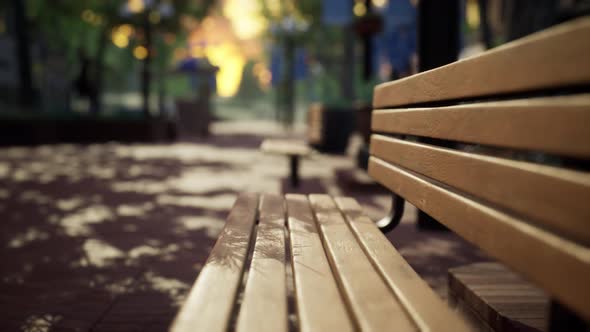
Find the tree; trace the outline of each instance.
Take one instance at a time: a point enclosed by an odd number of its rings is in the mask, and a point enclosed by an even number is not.
[[[94,69],[87,80],[92,83],[90,99],[92,110],[97,113],[101,110],[105,67],[105,54],[110,45],[109,38],[114,36],[113,31],[118,27],[125,25],[137,32],[135,38],[142,52],[135,52],[136,57],[142,62],[141,79],[141,87],[143,103],[142,110],[146,117],[150,117],[149,99],[152,77],[152,61],[155,55],[154,37],[163,33],[181,34],[183,30],[181,23],[184,18],[190,16],[199,19],[207,14],[214,0],[150,0],[91,0],[81,1],[59,0],[28,0],[31,18],[40,33],[56,48],[63,50],[69,58],[85,56],[93,65]],[[171,52],[160,52],[157,56],[168,57],[161,62],[166,64]],[[130,42],[126,39],[124,47]]]

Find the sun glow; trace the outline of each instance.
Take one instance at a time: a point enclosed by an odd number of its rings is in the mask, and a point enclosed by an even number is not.
[[[249,0],[227,0],[224,5],[223,10],[224,15],[230,20],[236,34],[241,39],[250,39],[259,36],[268,25],[267,21],[265,19],[261,14],[260,4],[258,2]]]
[[[230,97],[236,94],[239,88],[242,77],[243,68],[246,62],[245,57],[240,52],[238,46],[232,43],[226,42],[219,45],[208,46],[205,50],[205,54],[212,64],[219,67],[219,70],[216,77],[217,79],[217,92],[219,96],[226,97]]]
[[[188,47],[175,50],[175,59],[181,59],[188,56],[196,58],[207,58],[209,62],[219,68],[216,75],[217,83],[217,95],[224,97],[232,97],[238,92],[242,78],[245,65],[248,60],[260,56],[262,47],[258,39],[268,27],[268,22],[262,14],[262,7],[258,1],[246,0],[224,0],[222,10],[223,16],[213,14],[203,19],[201,23],[194,26],[190,35]],[[270,81],[268,72],[258,76],[264,82]]]

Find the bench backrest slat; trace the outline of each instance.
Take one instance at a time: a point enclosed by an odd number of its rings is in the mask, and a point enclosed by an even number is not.
[[[345,218],[369,259],[382,276],[418,327],[419,331],[464,331],[469,330],[465,322],[452,313],[449,307],[443,302],[438,297],[426,283],[409,265],[397,251],[391,249],[391,243],[367,216],[363,212],[356,200],[349,198],[335,198],[338,207],[342,212]]]
[[[299,327],[301,331],[354,331],[354,325],[349,315],[325,253],[310,204],[306,196],[290,194],[286,196],[290,242],[291,262],[293,270]]]
[[[586,16],[556,26],[473,57],[403,79],[377,86],[374,94],[369,169],[369,175],[391,190],[548,292],[552,298],[589,320],[590,274],[590,140],[590,17]]]
[[[197,325],[201,331],[226,331],[229,325],[237,294],[241,282],[257,214],[258,202],[258,194],[247,193],[239,195],[227,220],[226,225],[212,250],[206,264],[201,271],[185,303],[178,314],[170,330],[178,332],[187,331],[194,331]]]
[[[567,305],[577,309],[586,319],[590,318],[590,308],[586,305],[590,294],[590,284],[587,279],[590,274],[590,249],[559,237],[535,227],[523,221],[436,185],[426,178],[419,176],[371,156],[369,172],[385,186],[402,196],[419,209],[424,211],[436,219],[442,222],[458,234],[524,275],[557,297]]]
[[[590,173],[484,155],[476,154],[407,141],[380,135],[373,135],[371,142],[371,155],[426,176],[470,195],[529,218],[537,225],[549,228],[585,245],[590,244]]]
[[[383,108],[421,103],[487,96],[585,84],[590,80],[590,37],[590,17],[584,17],[574,21],[546,30],[509,43],[478,56],[470,58],[396,81],[379,85],[375,92],[373,103],[375,108]]]
[[[266,331],[273,332],[288,331],[286,274],[285,259],[285,214],[283,197],[278,195],[262,194],[259,212],[259,221],[256,233],[256,238],[242,303],[240,307],[236,329],[238,331]]]
[[[590,94],[580,95],[524,99],[482,103],[475,103],[442,107],[420,108],[404,108],[393,110],[375,110],[372,116],[372,130],[376,132],[419,136],[502,147],[537,151],[573,157],[590,158],[590,145],[579,142],[590,142],[590,131],[588,127],[590,120]]]

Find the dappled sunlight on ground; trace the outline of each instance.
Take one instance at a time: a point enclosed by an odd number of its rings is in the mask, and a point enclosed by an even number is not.
[[[228,212],[239,191],[280,193],[289,192],[309,193],[326,192],[335,195],[350,195],[356,197],[373,219],[384,215],[389,202],[387,192],[378,186],[362,171],[355,169],[352,156],[317,155],[301,163],[301,188],[294,189],[289,186],[287,157],[259,153],[258,146],[265,137],[302,137],[301,127],[286,135],[281,127],[266,123],[221,123],[214,125],[211,138],[170,144],[124,145],[114,143],[91,145],[63,145],[0,149],[0,217],[1,222],[0,273],[0,330],[46,331],[52,328],[102,331],[119,330],[132,331],[165,330],[203,265],[223,226]],[[400,230],[392,233],[389,238],[397,240],[402,253],[418,263],[417,268],[436,265],[433,261],[446,259],[444,266],[456,264],[446,256],[466,251],[464,245],[451,236],[417,243],[412,216],[405,218]],[[422,268],[434,281],[441,271]]]

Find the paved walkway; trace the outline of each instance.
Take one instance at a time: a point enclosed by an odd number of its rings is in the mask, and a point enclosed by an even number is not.
[[[265,137],[285,137],[281,129],[269,123],[241,123],[216,123],[211,139],[164,145],[128,145],[110,144],[83,146],[65,145],[0,149],[0,262],[0,331],[24,330],[29,331],[162,331],[166,329],[206,259],[237,192],[252,191],[282,193],[294,191],[289,188],[287,158],[259,153],[257,147]],[[414,224],[415,211],[410,208],[403,222],[389,237],[418,272],[444,296],[447,268],[487,259],[451,233],[426,233],[417,231]],[[371,181],[365,173],[354,168],[353,157],[320,155],[302,162],[301,170],[302,186],[296,192],[307,193],[319,192],[357,197],[373,219],[382,216],[388,208],[387,192]]]

